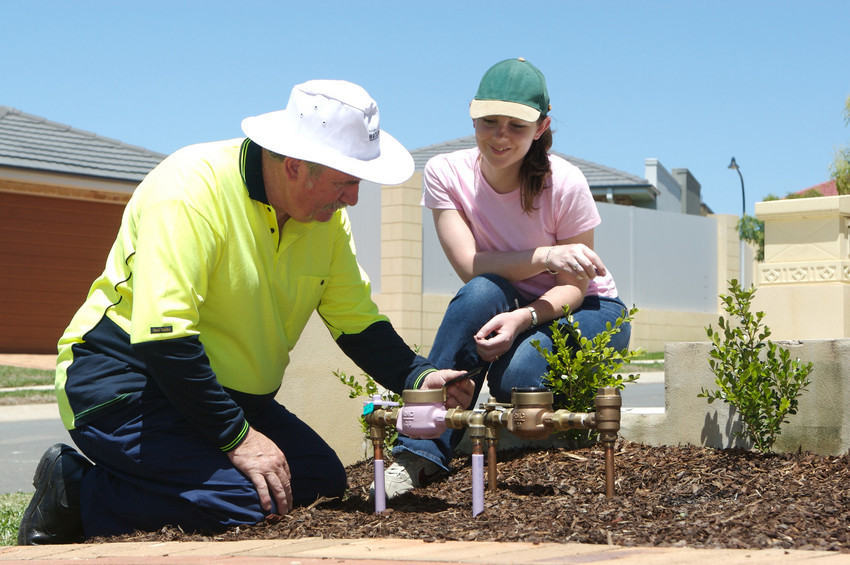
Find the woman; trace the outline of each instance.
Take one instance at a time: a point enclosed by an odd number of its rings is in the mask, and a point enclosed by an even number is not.
[[[491,393],[499,402],[509,402],[512,387],[540,386],[548,365],[531,343],[536,340],[546,349],[552,350],[550,323],[556,319],[564,320],[564,307],[568,307],[584,337],[592,338],[628,311],[618,296],[614,281],[593,249],[595,228],[601,221],[587,183],[579,169],[560,158],[548,154],[552,141],[549,99],[543,74],[533,65],[521,58],[501,61],[486,71],[470,109],[478,147],[433,157],[425,166],[423,204],[432,210],[438,236],[449,261],[465,284],[449,305],[428,358],[439,368],[469,369],[489,363],[487,378]],[[463,430],[448,431],[436,440],[419,440],[401,437],[385,479],[387,496],[391,498],[444,475]],[[618,349],[628,346],[631,328],[625,323],[610,345]],[[483,383],[477,379],[476,398]]]

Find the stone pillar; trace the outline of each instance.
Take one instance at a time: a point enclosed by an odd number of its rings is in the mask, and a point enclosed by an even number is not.
[[[381,293],[379,304],[382,312],[389,317],[395,328],[409,346],[422,345],[422,209],[420,205],[422,194],[422,172],[416,172],[411,179],[401,185],[382,188],[381,237]]]
[[[729,283],[733,278],[741,282],[742,278],[740,270],[740,257],[741,248],[739,234],[737,227],[739,216],[725,214],[712,216],[717,220],[717,280],[718,298],[717,302],[718,312],[722,311],[722,303],[718,294],[728,294]],[[743,274],[743,281],[753,281],[752,270]],[[745,267],[749,264],[745,261]]]
[[[850,195],[760,202],[755,205],[755,216],[765,223],[765,260],[758,265],[757,291],[752,310],[765,312],[764,323],[773,331],[770,340],[812,339],[833,339],[850,337],[850,250],[848,246],[848,227],[850,223]]]

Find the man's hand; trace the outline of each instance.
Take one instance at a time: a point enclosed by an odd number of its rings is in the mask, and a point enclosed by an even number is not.
[[[227,454],[233,465],[250,479],[257,491],[262,508],[269,513],[272,509],[271,500],[273,496],[279,514],[283,515],[288,513],[292,507],[291,474],[285,457],[276,444],[264,435],[250,427],[244,440],[234,449]]]
[[[473,399],[475,384],[469,379],[464,379],[451,384],[446,389],[446,394],[447,400],[445,405],[449,408],[460,407],[464,409],[468,408]],[[421,389],[440,388],[450,379],[458,376],[463,375],[467,372],[448,369],[444,369],[428,374],[423,383]]]

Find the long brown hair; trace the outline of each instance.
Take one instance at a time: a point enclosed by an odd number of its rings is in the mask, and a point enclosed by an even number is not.
[[[533,141],[520,167],[520,175],[521,205],[525,213],[531,213],[535,208],[534,204],[537,197],[543,190],[546,178],[551,172],[551,168],[548,154],[553,142],[552,128],[547,128],[539,138]],[[544,120],[545,116],[541,116],[540,120]]]

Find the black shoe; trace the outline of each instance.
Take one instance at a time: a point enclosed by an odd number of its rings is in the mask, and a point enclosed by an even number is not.
[[[80,486],[84,473],[93,466],[89,461],[70,446],[62,444],[55,444],[46,451],[39,462],[33,481],[35,493],[23,516],[18,534],[18,545],[33,545],[79,543],[85,541],[80,510]]]

